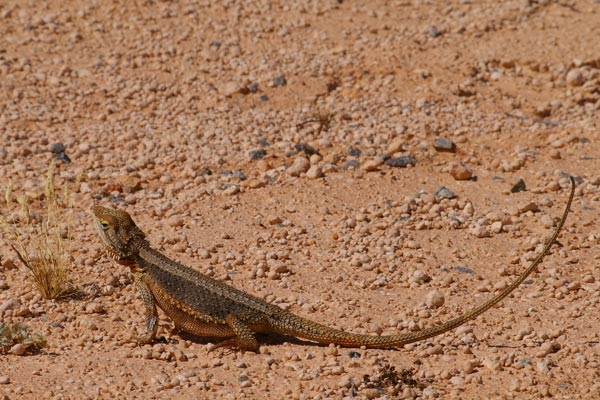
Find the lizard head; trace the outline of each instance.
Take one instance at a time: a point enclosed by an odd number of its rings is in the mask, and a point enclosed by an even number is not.
[[[123,264],[127,264],[131,257],[137,254],[137,246],[132,245],[134,241],[145,240],[145,234],[137,226],[127,212],[121,210],[108,208],[100,206],[94,206],[93,210],[95,226],[98,233],[105,246],[108,254],[113,258]]]

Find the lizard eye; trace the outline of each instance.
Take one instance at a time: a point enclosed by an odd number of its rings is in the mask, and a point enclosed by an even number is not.
[[[103,220],[104,221],[100,221],[100,226],[101,224],[102,229],[106,230],[110,227],[109,226],[108,222]]]

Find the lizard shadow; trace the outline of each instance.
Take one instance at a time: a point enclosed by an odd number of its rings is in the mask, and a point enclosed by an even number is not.
[[[285,343],[297,345],[319,347],[328,347],[329,344],[314,342],[287,335],[279,334],[267,334],[257,333],[256,337],[259,344],[272,345],[282,345]],[[172,333],[175,334],[184,340],[189,340],[195,343],[204,344],[212,343],[217,344],[228,338],[216,337],[198,336],[182,331],[177,331]]]

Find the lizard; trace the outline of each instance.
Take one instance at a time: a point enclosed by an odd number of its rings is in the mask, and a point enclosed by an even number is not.
[[[158,326],[157,307],[173,320],[177,329],[199,336],[223,338],[213,349],[221,346],[236,347],[243,351],[258,351],[259,346],[255,333],[268,333],[289,335],[325,344],[335,344],[343,347],[396,348],[415,342],[425,340],[452,330],[484,313],[509,295],[531,274],[547,255],[565,223],[575,193],[575,180],[571,177],[571,192],[562,216],[550,238],[545,243],[543,249],[525,270],[509,285],[491,298],[458,316],[443,323],[414,332],[385,335],[372,335],[347,332],[321,324],[292,313],[251,294],[208,276],[169,258],[151,247],[144,234],[126,211],[95,205],[93,211],[96,229],[109,255],[119,263],[130,268],[134,276],[134,280],[145,306],[145,333],[138,338],[139,344],[150,343],[156,338]]]

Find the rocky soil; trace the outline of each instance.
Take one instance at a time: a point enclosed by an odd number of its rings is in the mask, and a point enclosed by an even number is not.
[[[600,398],[600,291],[598,210],[600,206],[600,3],[596,1],[333,1],[30,1],[4,0],[0,5],[0,193],[13,189],[0,204],[0,216],[27,241],[34,239],[15,202],[27,195],[34,224],[44,212],[45,180],[49,163],[55,163],[57,192],[67,185],[71,207],[62,211],[72,223],[71,276],[81,295],[59,301],[43,299],[11,247],[11,235],[4,229],[0,243],[0,322],[21,323],[46,338],[46,347],[33,352],[10,348],[0,355],[0,394],[5,399],[336,399],[596,399]],[[107,258],[94,231],[89,209],[96,203],[129,211],[157,249],[188,265],[303,316],[354,332],[389,335],[436,325],[488,299],[511,282],[541,250],[561,214],[568,196],[570,173],[578,184],[571,214],[559,240],[536,274],[499,306],[453,332],[397,350],[341,349],[275,335],[264,336],[259,354],[219,349],[209,353],[212,340],[179,333],[163,315],[159,331],[163,342],[139,347],[130,339],[143,329],[143,307],[128,269]]]

